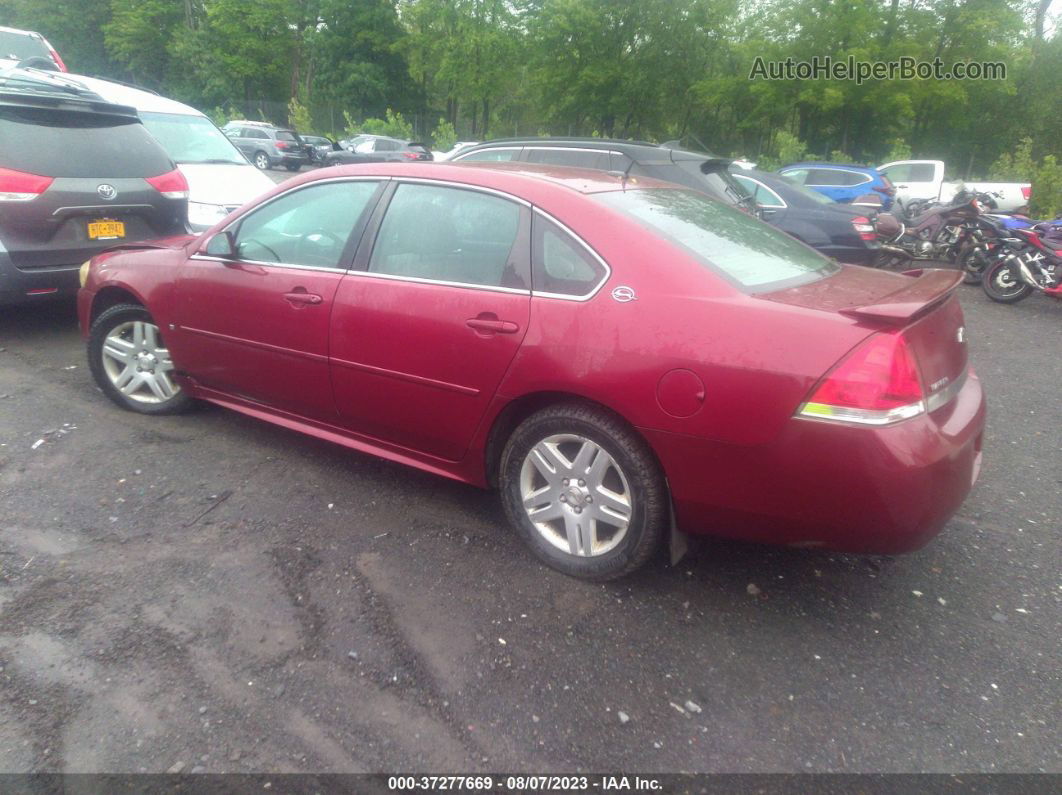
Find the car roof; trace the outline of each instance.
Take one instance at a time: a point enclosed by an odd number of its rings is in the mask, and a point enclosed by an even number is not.
[[[517,190],[522,187],[553,185],[584,194],[604,193],[629,189],[660,188],[689,191],[685,186],[645,177],[632,177],[625,179],[619,174],[599,170],[542,164],[502,162],[484,162],[456,163],[445,161],[441,162],[407,163],[394,162],[342,165],[311,172],[282,183],[291,185],[340,176],[420,177],[443,182],[463,183],[502,190]]]
[[[870,166],[846,163],[840,163],[821,161],[805,161],[803,162],[788,164],[782,167],[779,171],[792,168],[809,167],[842,168],[855,171],[872,172],[876,173],[876,169]]]
[[[76,82],[64,80],[65,74],[39,69],[11,67],[0,69],[0,102],[10,105],[59,108],[135,118],[139,121],[136,108],[103,97],[85,85]]]
[[[38,32],[22,29],[0,26],[0,32],[15,34],[21,34],[39,39],[43,39],[43,35]]]
[[[205,115],[190,106],[161,96],[155,93],[106,79],[70,73],[64,73],[24,68],[23,72],[32,73],[35,78],[47,80],[54,85],[86,89],[107,102],[132,107],[141,112],[153,112],[200,116]]]
[[[641,164],[652,162],[673,162],[679,160],[717,160],[730,162],[732,158],[723,158],[713,154],[666,146],[644,141],[604,138],[566,137],[524,137],[495,139],[467,147],[462,154],[484,149],[510,147],[546,147],[551,146],[578,149],[606,149],[624,154]]]

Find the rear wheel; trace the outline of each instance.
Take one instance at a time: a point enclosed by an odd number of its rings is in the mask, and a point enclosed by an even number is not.
[[[90,369],[96,382],[104,393],[121,407],[145,414],[167,414],[184,411],[192,400],[175,379],[173,363],[160,331],[149,313],[141,306],[133,304],[119,304],[104,311],[92,324],[88,342],[88,354]]]
[[[618,418],[602,409],[578,404],[561,404],[539,411],[520,424],[509,439],[502,456],[499,479],[503,504],[508,518],[534,552],[546,564],[566,574],[587,580],[606,580],[620,577],[642,566],[659,547],[668,526],[668,496],[662,473],[646,443]]]
[[[961,251],[958,258],[958,263],[963,273],[963,283],[968,284],[976,284],[981,282],[986,265],[987,257],[986,253],[973,246],[966,246]]]
[[[253,159],[256,166],[261,170],[267,170],[270,166],[269,156],[265,152],[260,151],[255,154]]]
[[[285,166],[287,170],[293,172],[297,172],[300,168],[300,164],[296,163],[286,163]]]
[[[985,270],[982,280],[982,287],[990,299],[1002,303],[1015,303],[1025,298],[1035,289],[1025,282],[1021,276],[1016,262],[1012,259],[1007,259],[992,265]]]

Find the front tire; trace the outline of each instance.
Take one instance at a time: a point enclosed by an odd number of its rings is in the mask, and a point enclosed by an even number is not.
[[[90,370],[100,389],[119,406],[143,414],[170,414],[180,412],[188,408],[192,400],[175,379],[173,363],[157,326],[147,310],[136,304],[119,304],[104,311],[92,324],[87,345]]]
[[[985,270],[982,280],[982,286],[988,297],[994,301],[1002,303],[1015,303],[1024,299],[1035,289],[1025,282],[1020,273],[1017,264],[1011,259],[1006,259],[992,265]]]
[[[560,404],[542,410],[525,419],[510,436],[502,455],[499,473],[502,502],[508,518],[538,558],[560,572],[582,579],[600,581],[621,577],[644,565],[660,546],[669,523],[668,494],[662,472],[646,442],[614,414],[595,407],[578,404]]]

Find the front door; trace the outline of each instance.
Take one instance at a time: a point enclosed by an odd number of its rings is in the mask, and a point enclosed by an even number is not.
[[[410,182],[398,184],[384,215],[365,269],[352,272],[340,284],[332,319],[331,363],[337,407],[343,423],[353,431],[447,460],[460,460],[525,335],[529,318],[529,209],[521,203],[479,190]]]
[[[352,259],[364,221],[379,195],[380,180],[347,180],[316,183],[282,194],[239,219],[231,228],[235,244],[231,254],[212,256],[223,236],[219,235],[183,265],[177,282],[175,359],[181,368],[204,386],[308,417],[332,421],[336,419],[328,366],[329,319],[338,287]]]

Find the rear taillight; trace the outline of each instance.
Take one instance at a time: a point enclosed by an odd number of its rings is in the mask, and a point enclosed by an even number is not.
[[[869,241],[876,240],[875,227],[868,218],[861,216],[857,216],[852,219],[852,223],[855,230],[859,235],[862,240]]]
[[[1031,195],[1031,186],[1022,186],[1021,191],[1024,199],[1027,203],[1030,199]]]
[[[288,143],[281,141],[276,141],[275,144],[276,149],[281,150],[287,150],[289,147]]]
[[[875,335],[858,347],[825,376],[798,411],[798,416],[802,417],[876,426],[892,424],[924,413],[926,409],[922,387],[915,362],[903,334],[883,334]]]
[[[46,191],[53,182],[53,178],[4,168],[0,168],[0,201],[16,202],[33,200]]]
[[[49,52],[52,59],[56,64],[61,72],[68,72],[68,69],[63,61],[59,55],[54,49],[50,49]]]
[[[896,191],[894,187],[890,184],[886,184],[885,186],[874,186],[873,190],[884,194],[890,196],[894,195]]]
[[[407,160],[419,160],[422,156],[420,153],[409,151],[401,153]]]
[[[189,187],[186,178],[178,169],[155,177],[146,178],[146,181],[168,199],[187,199],[189,195]]]

